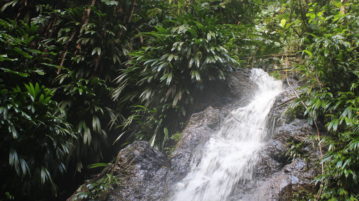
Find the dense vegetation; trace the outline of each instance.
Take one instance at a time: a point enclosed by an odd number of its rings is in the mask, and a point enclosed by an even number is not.
[[[51,1],[5,0],[0,3],[0,130],[2,136],[0,143],[0,165],[1,171],[0,200],[65,200],[83,180],[96,171],[88,168],[90,164],[97,163],[91,167],[101,166],[100,162],[110,162],[117,151],[134,140],[147,140],[160,149],[165,149],[191,111],[189,107],[216,84],[222,84],[228,74],[237,68],[254,67],[278,62],[273,54],[294,55],[298,58],[292,71],[301,77],[303,85],[297,104],[312,123],[318,127],[318,137],[316,143],[323,151],[323,172],[316,182],[320,185],[316,198],[324,200],[358,200],[359,178],[359,121],[359,62],[358,58],[359,24],[359,6],[357,0],[274,0],[270,1],[252,0],[131,0]],[[111,188],[108,184],[112,178],[109,174],[105,179],[105,189]]]
[[[298,101],[304,109],[304,113],[317,129],[319,150],[324,154],[321,162],[323,166],[322,173],[315,181],[321,184],[317,197],[323,200],[359,200],[359,194],[359,126],[359,46],[359,6],[357,1],[318,1],[306,4],[300,2],[285,4],[282,9],[288,10],[287,14],[281,14],[281,24],[285,32],[286,42],[293,44],[293,38],[298,41],[295,48],[302,53],[303,62],[296,65],[295,69],[303,82],[302,92]]]

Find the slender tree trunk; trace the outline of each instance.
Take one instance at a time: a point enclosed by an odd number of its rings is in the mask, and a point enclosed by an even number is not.
[[[132,0],[131,5],[129,16],[127,20],[127,23],[130,23],[132,19],[133,14],[135,9],[136,0]]]
[[[87,9],[86,7],[83,17],[83,23],[82,27],[86,26],[88,24],[89,20],[89,19],[91,12],[92,7],[94,7],[96,2],[96,0],[92,0],[90,5]]]
[[[345,14],[345,5],[344,4],[348,1],[346,0],[341,0],[342,5],[340,9],[340,13],[343,14]]]
[[[91,0],[91,3],[88,8],[85,9],[82,19],[82,23],[81,27],[78,32],[79,32],[78,36],[79,38],[82,34],[83,30],[87,24],[88,24],[91,12],[92,7],[94,7],[96,2],[96,0]],[[68,50],[70,42],[74,39],[77,32],[78,31],[74,31],[65,46],[65,51],[62,53],[59,66],[61,66],[60,67],[57,72],[58,75],[61,71],[62,66],[64,65],[65,59],[68,53]],[[80,49],[81,51],[81,44],[77,43],[76,46],[75,55]]]

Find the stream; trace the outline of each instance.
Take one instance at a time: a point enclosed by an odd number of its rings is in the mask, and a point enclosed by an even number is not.
[[[258,152],[263,148],[268,131],[266,127],[269,113],[277,95],[281,93],[282,89],[281,81],[276,80],[260,69],[252,69],[250,78],[257,86],[256,90],[250,102],[246,106],[234,109],[221,123],[220,129],[214,133],[208,134],[211,136],[204,146],[194,151],[194,156],[190,164],[190,171],[183,179],[175,184],[172,189],[172,196],[170,196],[169,201],[226,201],[230,199],[231,192],[236,184],[245,183],[252,180],[253,170],[258,161]]]

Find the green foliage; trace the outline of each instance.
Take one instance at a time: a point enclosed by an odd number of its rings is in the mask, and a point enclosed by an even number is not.
[[[271,73],[270,71],[270,76],[271,76],[275,78],[280,80],[283,76],[280,71],[272,71]]]
[[[127,68],[123,70],[116,80],[119,86],[114,92],[113,98],[118,99],[127,86],[137,86],[138,90],[124,98],[129,100],[139,97],[140,101],[147,105],[164,104],[166,108],[175,107],[180,103],[189,104],[192,102],[187,95],[191,96],[191,92],[192,88],[202,88],[205,83],[212,80],[221,79],[225,79],[225,72],[229,71],[227,64],[236,63],[228,54],[228,52],[223,46],[225,40],[220,28],[210,22],[210,19],[206,20],[207,25],[197,21],[184,19],[173,20],[169,27],[157,26],[156,31],[144,33],[149,38],[151,46],[145,46],[141,50],[131,53],[132,58],[129,62]],[[158,90],[161,86],[162,90]]]
[[[107,138],[111,129],[108,125],[108,123],[113,117],[115,119],[114,108],[109,105],[109,98],[106,101],[106,96],[109,97],[110,90],[108,86],[104,80],[97,77],[76,79],[71,76],[75,76],[73,72],[68,72],[57,77],[61,85],[58,88],[58,93],[61,94],[61,107],[65,108],[68,115],[68,119],[76,130],[78,137],[77,145],[74,151],[73,155],[76,161],[76,167],[77,171],[81,171],[86,164],[103,160],[103,153],[108,145]],[[83,156],[92,155],[91,160],[84,160]]]
[[[95,37],[90,26],[85,26],[80,32],[78,25],[85,8],[75,7],[61,10],[57,10],[50,5],[40,2],[23,5],[21,1],[11,1],[3,7],[4,12],[0,14],[7,16],[7,20],[0,19],[0,88],[1,94],[0,98],[1,118],[0,131],[5,135],[0,142],[1,146],[2,177],[4,182],[0,187],[2,192],[8,191],[16,200],[31,199],[38,200],[50,197],[57,194],[57,184],[62,175],[67,174],[66,169],[73,173],[73,166],[79,172],[85,164],[102,159],[102,152],[106,150],[107,134],[110,129],[107,124],[113,115],[114,104],[111,105],[108,86],[112,79],[95,68],[84,71],[84,67],[93,66],[84,62],[80,63],[81,55],[94,55],[94,49],[97,55],[102,54],[98,48],[89,49],[79,51],[79,43],[90,47],[90,43],[101,42],[100,37],[109,40],[114,39],[101,36]],[[13,13],[7,14],[7,9],[14,11],[19,8],[21,13],[29,13],[24,19],[14,20],[10,17]],[[91,37],[88,44],[80,42],[86,37]],[[109,60],[106,52],[103,61]],[[111,63],[120,63],[112,58]],[[99,16],[101,12],[92,12]],[[4,199],[11,199],[6,194]],[[113,42],[104,45],[114,45]],[[117,27],[112,30],[118,32]],[[100,26],[105,24],[97,22]],[[64,65],[72,67],[67,69]],[[71,36],[66,38],[66,33]],[[35,6],[37,10],[31,10]]]
[[[47,72],[57,68],[55,66],[48,63],[55,54],[50,46],[45,47],[38,49],[35,42],[39,39],[37,32],[40,28],[33,24],[28,24],[23,21],[4,20],[0,20],[0,42],[1,50],[0,61],[1,65],[0,70],[0,130],[3,135],[2,139],[0,143],[2,169],[1,174],[2,178],[8,178],[8,174],[14,176],[4,184],[1,185],[2,192],[8,191],[12,198],[17,198],[20,192],[28,192],[33,191],[34,194],[38,193],[43,188],[56,192],[56,186],[54,182],[55,177],[65,172],[69,155],[74,145],[73,143],[76,139],[76,135],[71,124],[66,121],[66,112],[55,98],[55,90],[43,84],[39,84]],[[18,183],[23,183],[20,187]]]
[[[358,96],[359,77],[358,66],[358,17],[359,9],[355,0],[340,1],[308,0],[275,0],[271,1],[227,0],[222,1],[210,0],[186,1],[131,0],[57,1],[32,1],[4,0],[0,5],[0,131],[3,135],[0,142],[0,175],[4,182],[0,186],[2,200],[41,200],[54,198],[47,191],[56,192],[56,184],[67,169],[72,177],[75,171],[81,171],[89,164],[111,159],[112,153],[117,151],[111,144],[121,147],[135,140],[148,140],[152,145],[169,152],[180,138],[175,129],[188,115],[190,106],[214,83],[220,82],[237,66],[274,66],[282,60],[269,55],[277,53],[283,48],[283,53],[302,54],[303,61],[295,69],[301,74],[304,85],[301,99],[306,105],[305,113],[312,122],[317,121],[327,132],[320,142],[326,152],[323,161],[326,171],[317,179],[324,185],[323,200],[358,200],[358,180],[359,159]],[[119,183],[114,175],[107,176],[87,186],[87,193],[79,195],[82,199],[95,200]],[[305,155],[301,150],[304,144],[297,142],[292,142],[289,154],[293,157]],[[295,113],[304,109],[296,107]]]
[[[315,200],[316,198],[315,191],[316,189],[311,186],[307,187],[303,187],[299,185],[295,187],[295,191],[294,189],[293,192],[291,200],[294,201],[306,201]]]
[[[3,0],[0,5],[0,130],[4,135],[0,142],[1,155],[0,159],[1,177],[4,182],[0,186],[0,199],[11,200],[44,200],[55,199],[56,192],[63,197],[57,198],[63,201],[73,188],[60,186],[60,191],[56,191],[57,186],[65,175],[68,180],[67,184],[77,180],[78,172],[82,171],[80,180],[88,176],[86,168],[89,164],[110,160],[118,149],[138,139],[150,141],[152,145],[166,151],[179,140],[176,130],[189,114],[188,108],[200,97],[202,92],[210,90],[209,85],[221,81],[230,73],[242,58],[259,51],[263,53],[269,51],[262,44],[268,41],[255,34],[251,34],[261,1],[235,0],[218,1],[206,0],[191,1],[183,0],[173,1],[141,0],[47,1],[43,0],[35,1]],[[108,175],[108,179],[88,187],[90,193],[86,199],[97,199],[95,195],[102,189],[106,192],[112,189],[105,183],[112,183],[114,177]],[[253,42],[253,38],[259,39]]]
[[[74,145],[73,143],[76,138],[71,126],[66,120],[65,112],[53,98],[54,91],[36,83],[30,83],[23,86],[18,86],[11,89],[6,89],[2,88],[1,92],[0,107],[0,129],[3,136],[1,143],[1,153],[8,153],[8,161],[3,160],[7,158],[2,157],[2,164],[9,164],[4,166],[4,174],[10,174],[15,170],[16,176],[11,182],[7,183],[5,189],[17,186],[20,181],[24,183],[23,190],[28,191],[33,190],[34,187],[43,184],[50,184],[54,191],[56,187],[53,181],[53,177],[65,172],[68,156]]]
[[[145,106],[141,105],[132,106],[131,114],[123,123],[122,127],[127,130],[127,133],[129,141],[140,140],[145,140],[150,142],[151,146],[154,146],[155,142],[156,142],[159,148],[163,148],[161,145],[159,138],[162,138],[162,145],[165,141],[165,138],[161,136],[160,130],[163,125],[163,120],[166,116],[154,108],[149,108]]]
[[[358,68],[359,64],[358,55],[358,34],[359,26],[358,5],[353,1],[348,1],[344,4],[339,1],[332,0],[325,3],[321,1],[306,4],[301,1],[301,5],[293,3],[288,5],[292,12],[292,18],[282,18],[281,26],[289,31],[285,34],[296,32],[302,42],[298,46],[303,54],[304,63],[297,66],[304,82],[303,92],[299,101],[305,103],[306,107],[305,113],[311,122],[316,121],[322,124],[327,133],[323,136],[320,143],[326,150],[323,161],[325,169],[324,173],[316,180],[323,184],[323,192],[320,197],[325,200],[358,200],[359,181],[358,177],[359,157],[358,151],[359,115],[359,93],[358,89],[359,81]]]
[[[237,62],[229,56],[228,52],[223,46],[227,40],[222,28],[214,23],[212,19],[206,19],[202,22],[184,17],[169,21],[166,26],[158,26],[155,31],[143,33],[147,40],[149,45],[131,53],[131,58],[128,63],[128,67],[122,70],[120,74],[116,79],[118,85],[113,94],[113,99],[130,100],[135,100],[149,108],[153,108],[153,113],[158,113],[163,115],[157,116],[152,129],[140,129],[138,130],[154,131],[153,138],[157,135],[157,131],[161,129],[163,121],[169,113],[178,113],[178,116],[186,115],[186,107],[194,102],[195,94],[204,89],[208,83],[218,80],[225,79],[226,73],[232,70],[230,65]],[[145,124],[151,122],[147,120]]]
[[[167,155],[171,155],[176,148],[176,146],[180,140],[181,140],[183,136],[182,133],[177,132],[177,133],[172,134],[170,138],[165,142],[167,146],[165,146],[164,150]]]
[[[107,194],[109,192],[114,189],[117,185],[120,185],[120,181],[117,176],[110,174],[106,174],[106,175],[99,179],[92,182],[87,183],[79,192],[75,194],[74,201],[78,200],[87,201],[92,201],[103,200]]]
[[[304,149],[306,145],[306,143],[302,141],[300,141],[296,139],[292,139],[288,141],[288,144],[289,148],[287,152],[286,153],[287,156],[292,159],[299,158],[304,158],[308,156],[308,154],[306,150]]]
[[[296,106],[289,112],[301,117],[297,113],[302,111],[312,124],[316,122],[319,127],[321,135],[321,141],[317,143],[324,148],[324,158],[321,162],[325,165],[324,173],[315,180],[322,184],[322,189],[318,193],[323,200],[358,200],[359,189],[358,178],[359,156],[357,148],[358,135],[359,131],[358,123],[358,79],[358,34],[359,26],[358,5],[355,0],[347,0],[343,1],[335,0],[326,1],[318,0],[306,1],[302,0],[294,1],[279,0],[269,3],[268,7],[261,12],[264,18],[260,18],[262,23],[258,30],[273,34],[262,35],[267,39],[279,42],[286,54],[301,54],[301,59],[296,60],[296,72],[302,82],[301,97],[295,104]],[[291,149],[295,154],[299,144],[293,144]],[[287,62],[284,66],[288,67],[291,63]],[[268,22],[266,16],[272,17]]]

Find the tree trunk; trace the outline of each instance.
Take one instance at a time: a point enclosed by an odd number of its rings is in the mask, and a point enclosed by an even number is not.
[[[343,14],[345,14],[345,5],[344,4],[348,1],[346,0],[341,0],[342,5],[340,9],[340,13]]]

